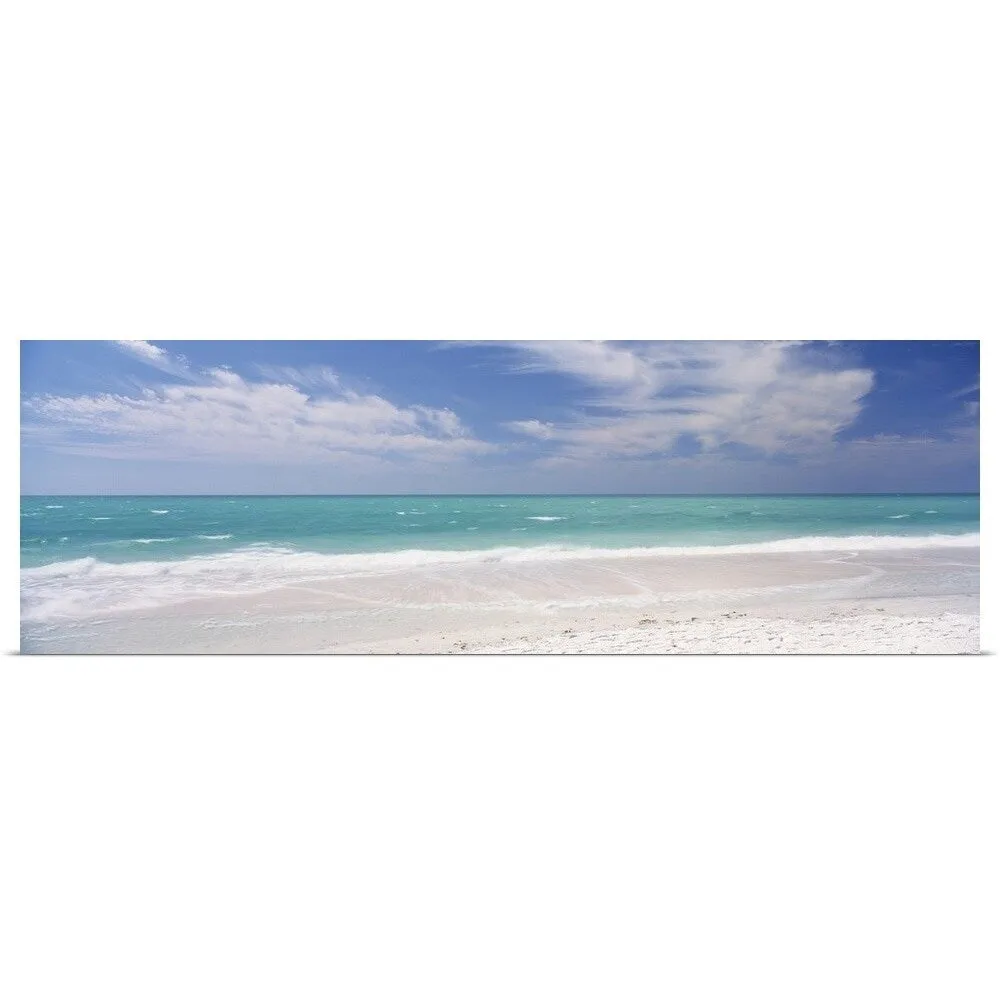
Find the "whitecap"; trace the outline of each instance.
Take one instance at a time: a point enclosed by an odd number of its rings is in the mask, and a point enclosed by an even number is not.
[[[926,514],[936,514],[939,512],[936,510],[927,510],[923,512]]]
[[[97,517],[90,517],[89,519],[93,521],[102,521],[109,520],[112,518],[105,516],[101,516]]]
[[[406,512],[407,511],[398,511],[397,510],[396,515],[401,516],[405,516]]]
[[[906,518],[910,516],[909,514],[900,514],[898,515],[889,515],[887,519],[897,519]]]
[[[161,515],[164,514],[169,513],[169,510],[159,509],[151,509],[149,512],[153,514]]]
[[[556,516],[529,516],[525,518],[530,520],[546,522],[564,520],[566,517]]]
[[[205,540],[224,540],[233,538],[232,534],[226,534],[206,535],[200,534],[195,537]]]
[[[63,509],[63,505],[46,505],[46,509]]]

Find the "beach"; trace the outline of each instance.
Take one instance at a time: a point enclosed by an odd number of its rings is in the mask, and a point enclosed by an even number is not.
[[[153,608],[135,608],[51,618],[24,628],[23,652],[112,653],[545,654],[974,653],[979,651],[978,535],[952,539],[825,540],[810,550],[791,551],[793,543],[710,551],[538,552],[361,570],[325,577],[319,569],[308,579],[249,592],[196,596]]]

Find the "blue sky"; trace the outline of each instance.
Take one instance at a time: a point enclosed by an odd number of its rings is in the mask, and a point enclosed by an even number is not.
[[[22,493],[684,492],[977,491],[979,483],[979,344],[975,341],[558,341],[330,341],[25,341],[21,350]]]

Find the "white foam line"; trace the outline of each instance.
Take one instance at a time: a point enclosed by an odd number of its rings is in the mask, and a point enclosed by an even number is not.
[[[947,547],[978,548],[978,532],[959,535],[807,537],[746,544],[608,549],[537,546],[528,548],[511,546],[476,550],[417,550],[348,554],[323,554],[258,544],[210,556],[197,556],[176,560],[105,563],[90,556],[21,570],[22,621],[87,616],[108,611],[159,607],[202,596],[259,592],[312,581],[461,564],[527,564],[592,559],[614,560],[766,553],[814,553],[941,548]],[[172,541],[176,539],[133,539],[138,545]]]

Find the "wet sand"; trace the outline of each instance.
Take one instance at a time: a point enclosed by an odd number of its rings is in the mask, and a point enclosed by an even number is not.
[[[776,652],[881,653],[973,653],[979,650],[978,549],[941,547],[867,551],[730,554],[625,559],[593,558],[514,563],[472,563],[351,575],[252,594],[203,597],[159,609],[97,614],[89,618],[29,624],[22,629],[22,651],[33,653],[768,653]]]

